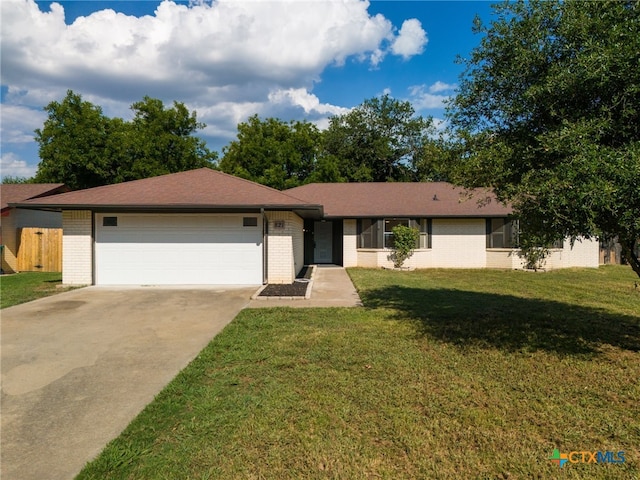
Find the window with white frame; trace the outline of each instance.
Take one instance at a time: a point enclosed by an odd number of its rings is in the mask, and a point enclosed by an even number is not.
[[[357,220],[358,248],[377,249],[393,248],[393,228],[398,225],[402,225],[418,229],[420,233],[419,239],[416,248],[423,249],[431,248],[431,219],[423,218],[383,218],[379,219],[371,218],[363,218]]]
[[[409,228],[409,219],[403,218],[398,219],[396,218],[389,219],[384,219],[384,248],[394,248],[394,241],[393,228],[401,225]]]

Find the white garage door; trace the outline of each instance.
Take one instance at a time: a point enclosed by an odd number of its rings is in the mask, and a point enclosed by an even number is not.
[[[260,215],[151,214],[96,214],[95,257],[95,284],[114,285],[239,284],[262,284],[262,219]]]

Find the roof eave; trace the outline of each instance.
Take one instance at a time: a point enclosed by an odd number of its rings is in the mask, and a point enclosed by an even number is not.
[[[444,214],[422,213],[389,213],[383,214],[379,213],[371,214],[360,214],[356,215],[350,214],[346,215],[332,214],[326,214],[323,218],[330,219],[338,219],[379,218],[467,218],[472,219],[476,218],[507,217],[513,214],[510,212],[504,212],[500,213],[492,212],[483,212],[485,213],[471,214]]]
[[[321,217],[323,213],[323,207],[319,205],[308,204],[302,205],[270,204],[248,204],[224,205],[180,204],[165,204],[163,205],[151,204],[124,205],[120,204],[49,204],[27,203],[10,203],[9,208],[21,208],[35,210],[53,211],[74,210],[87,210],[97,212],[156,212],[160,213],[167,212],[185,213],[192,212],[214,212],[233,211],[231,212],[270,210],[287,210],[305,212],[317,212]]]

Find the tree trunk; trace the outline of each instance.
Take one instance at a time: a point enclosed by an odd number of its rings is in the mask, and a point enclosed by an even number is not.
[[[628,241],[625,239],[619,238],[619,242],[622,248],[622,253],[627,262],[629,263],[636,274],[640,277],[640,260],[636,254],[634,250],[635,241]]]

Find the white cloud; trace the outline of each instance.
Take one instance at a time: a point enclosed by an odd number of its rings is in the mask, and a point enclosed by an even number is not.
[[[391,22],[381,15],[369,16],[367,2],[357,0],[304,2],[284,1],[271,2],[220,0],[211,4],[202,3],[190,7],[163,0],[153,16],[134,17],[108,10],[97,11],[86,17],[79,17],[70,25],[66,25],[63,7],[53,2],[50,12],[41,12],[33,0],[5,0],[3,8],[3,59],[2,80],[4,84],[33,88],[45,85],[62,85],[73,88],[93,86],[90,90],[117,97],[119,88],[126,87],[121,96],[139,88],[146,93],[151,88],[172,90],[181,97],[197,95],[201,87],[273,82],[295,86],[310,85],[329,64],[343,64],[348,57],[364,55],[375,66],[384,56],[384,42],[393,41],[390,52],[406,57],[420,53],[427,38],[417,19],[406,21],[395,38]]]
[[[2,105],[2,122],[0,126],[0,136],[3,144],[8,143],[26,143],[33,142],[34,138],[34,129],[41,128],[46,117],[45,113],[41,110],[35,110],[31,108],[18,105]]]
[[[272,92],[269,96],[269,100],[271,104],[280,105],[290,105],[294,107],[298,107],[303,109],[305,114],[320,115],[324,116],[329,115],[338,115],[348,112],[349,109],[328,104],[322,104],[317,96],[308,92],[306,89],[295,89],[279,90]]]
[[[6,177],[10,176],[15,177],[31,177],[36,174],[37,166],[29,166],[26,161],[22,160],[14,153],[9,152],[7,153],[3,153],[0,159],[0,177]]]
[[[394,40],[391,47],[391,50],[393,54],[401,56],[406,59],[423,52],[425,47],[428,42],[427,35],[423,29],[421,23],[416,19],[411,19],[404,21],[398,35]]]
[[[416,110],[442,109],[445,105],[445,101],[449,99],[457,86],[453,84],[449,84],[439,81],[438,81],[431,85],[419,85],[410,87],[410,100]]]
[[[130,118],[129,105],[147,95],[169,102],[175,99],[196,110],[200,119],[209,125],[202,136],[229,138],[235,136],[237,123],[252,114],[267,115],[283,111],[321,123],[323,118],[340,111],[340,107],[324,103],[311,92],[325,69],[332,65],[340,66],[349,60],[367,62],[376,69],[388,54],[406,58],[421,53],[428,39],[418,20],[406,20],[398,32],[384,15],[369,15],[367,0],[319,1],[280,0],[276,1],[194,0],[189,6],[164,0],[152,15],[134,17],[106,9],[76,19],[69,26],[65,22],[65,10],[60,4],[52,3],[49,11],[43,12],[33,0],[2,0],[2,55],[1,82],[9,88],[3,104],[2,125],[15,118],[7,105],[38,109],[52,101],[62,99],[69,88],[81,94],[84,99],[102,107],[106,115]],[[6,152],[6,142],[26,140],[44,119],[40,116],[37,124],[27,120],[15,123],[16,129],[3,128],[3,148]]]
[[[435,83],[428,87],[428,91],[431,93],[437,93],[445,91],[451,92],[457,88],[457,84],[448,84],[444,82],[438,81],[435,82]]]

